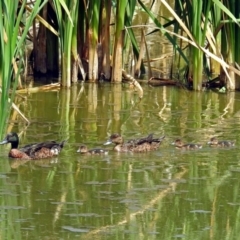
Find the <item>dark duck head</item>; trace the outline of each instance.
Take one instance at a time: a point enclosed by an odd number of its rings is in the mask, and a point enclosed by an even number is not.
[[[61,141],[63,142],[58,143],[54,141],[50,141],[38,143],[34,143],[26,145],[18,149],[19,142],[19,138],[17,134],[18,133],[13,132],[12,133],[8,133],[4,139],[0,142],[1,146],[3,144],[11,143],[11,149],[9,153],[9,157],[13,158],[22,159],[38,159],[49,158],[55,156],[57,156],[61,151],[66,141]]]

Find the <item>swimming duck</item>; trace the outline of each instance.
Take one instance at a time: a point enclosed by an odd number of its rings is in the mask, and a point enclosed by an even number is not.
[[[143,138],[130,140],[125,143],[123,138],[120,134],[116,133],[115,133],[111,135],[108,141],[103,144],[106,145],[113,143],[115,144],[114,150],[118,152],[143,152],[155,150],[159,147],[162,141],[165,137],[166,136],[163,136],[159,138],[153,138],[153,134],[149,134],[147,137]]]
[[[11,143],[11,149],[8,156],[12,158],[19,159],[33,159],[31,160],[47,158],[55,156],[57,156],[60,152],[64,145],[65,141],[60,142],[62,143],[58,143],[54,141],[49,141],[40,143],[36,143],[25,145],[25,146],[18,149],[19,142],[19,138],[17,134],[18,133],[13,132],[7,134],[3,141],[0,142],[0,145],[4,144]]]
[[[183,149],[187,150],[187,149],[191,150],[198,149],[202,148],[202,145],[201,144],[197,144],[191,143],[184,144],[181,139],[176,139],[175,142],[172,143],[173,146],[174,144],[177,149]]]
[[[216,137],[212,137],[208,143],[211,147],[231,147],[235,146],[235,141],[223,140],[219,141]]]
[[[89,155],[97,155],[108,154],[108,150],[102,149],[103,148],[98,148],[88,149],[86,145],[81,145],[77,151],[79,153]]]

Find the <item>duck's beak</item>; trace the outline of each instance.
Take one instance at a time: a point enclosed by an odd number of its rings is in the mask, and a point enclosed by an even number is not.
[[[0,146],[1,145],[8,143],[8,142],[5,138],[4,140],[0,142]]]
[[[112,141],[113,140],[109,139],[102,145],[108,145],[112,143]]]
[[[77,154],[78,153],[81,151],[80,148],[77,150]]]

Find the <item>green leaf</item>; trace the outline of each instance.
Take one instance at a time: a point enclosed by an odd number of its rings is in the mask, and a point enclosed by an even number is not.
[[[238,18],[237,20],[234,15],[230,12],[228,8],[223,5],[222,2],[221,2],[218,0],[212,0],[217,6],[231,18],[239,27],[240,25],[238,22]]]

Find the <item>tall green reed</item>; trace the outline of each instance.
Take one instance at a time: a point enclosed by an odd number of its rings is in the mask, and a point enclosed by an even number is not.
[[[23,48],[25,44],[27,34],[30,28],[34,18],[38,13],[47,1],[36,0],[32,7],[31,12],[26,12],[25,8],[28,0],[19,1],[15,0],[11,1],[7,0],[2,0],[0,3],[0,27],[1,31],[0,38],[0,90],[1,88],[0,97],[0,136],[2,136],[5,130],[6,125],[10,112],[12,103],[15,95],[15,91],[17,87],[18,79],[22,70],[23,56]],[[25,27],[23,28],[21,27],[23,18],[25,21],[24,23]]]
[[[125,10],[128,2],[127,0],[123,0],[121,1],[117,1],[115,23],[114,46],[113,44],[113,57],[112,66],[113,64],[112,73],[112,81],[115,82],[121,82],[122,80],[122,56],[124,33],[125,12]]]
[[[89,2],[88,15],[89,27],[88,31],[89,41],[89,80],[93,82],[95,82],[98,78],[98,37],[99,31],[98,33],[99,28],[99,24],[100,6],[101,6],[100,1],[90,0]]]
[[[102,60],[100,57],[100,62],[101,72],[104,74],[105,78],[109,80],[111,77],[111,65],[110,52],[111,48],[110,29],[111,11],[111,0],[105,0],[101,9],[102,13],[101,12],[100,38],[101,39],[99,39],[102,45]]]
[[[53,0],[54,3],[58,22],[60,46],[61,50],[61,82],[62,86],[66,87],[70,87],[71,85],[71,49],[73,30],[74,26],[73,23],[72,16],[74,16],[74,10],[79,9],[73,6],[75,5],[77,1],[73,1],[72,5],[70,0],[65,1],[61,0]]]
[[[240,73],[233,65],[227,61],[227,57],[223,60],[221,50],[219,47],[219,42],[215,40],[216,35],[220,32],[224,34],[221,30],[221,26],[216,26],[216,22],[219,22],[220,17],[224,15],[228,16],[228,20],[235,22],[235,27],[238,22],[232,11],[227,7],[223,3],[218,0],[204,1],[192,0],[194,1],[186,0],[176,0],[179,7],[176,14],[173,8],[171,8],[165,0],[161,0],[161,1],[171,13],[181,27],[184,32],[179,38],[183,39],[190,44],[189,47],[189,60],[190,76],[193,80],[193,90],[202,90],[203,74],[203,56],[207,55],[216,61],[220,64],[228,79],[226,86],[231,90],[235,88],[232,79],[227,72],[231,71],[235,74],[239,75]],[[231,48],[235,49],[233,44],[226,45],[222,41],[221,45],[227,49]],[[232,37],[234,42],[233,35],[229,36],[225,34],[230,42]],[[188,38],[188,41],[184,36],[185,34]]]
[[[223,57],[226,61],[229,64],[234,66],[235,63],[240,64],[239,49],[239,45],[238,43],[240,39],[240,30],[239,23],[237,24],[236,25],[237,19],[231,15],[234,14],[236,17],[239,16],[240,10],[239,3],[235,1],[226,1],[226,0],[222,2],[224,3],[218,3],[218,7],[222,9],[223,12],[222,17],[222,21],[223,25],[222,29],[221,40],[222,41],[221,50]],[[239,89],[240,85],[238,81],[240,77],[230,70],[229,70],[224,74],[229,75],[230,80],[228,81],[227,82],[227,89],[231,90],[235,90],[236,86]]]

